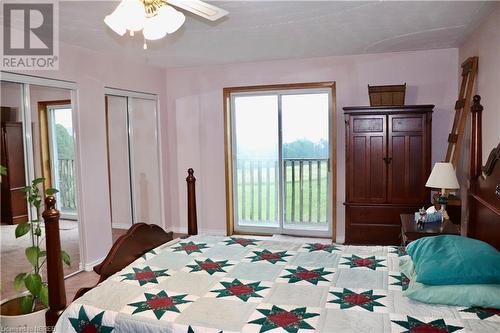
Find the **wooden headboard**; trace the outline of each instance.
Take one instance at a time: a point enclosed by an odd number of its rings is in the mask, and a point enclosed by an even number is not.
[[[470,187],[468,197],[469,218],[468,221],[467,236],[484,241],[490,244],[500,250],[500,144],[490,152],[487,160],[486,165],[482,166],[482,135],[481,116],[483,109],[480,103],[480,96],[476,95],[473,99],[473,104],[471,108],[472,118],[472,122],[470,168]]]

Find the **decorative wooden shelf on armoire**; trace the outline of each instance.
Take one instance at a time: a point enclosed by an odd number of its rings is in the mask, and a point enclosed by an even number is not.
[[[346,206],[345,242],[352,244],[400,244],[400,215],[413,213],[423,206],[428,207],[430,203],[430,191],[424,186],[431,170],[431,124],[434,105],[408,105],[410,106],[344,107],[346,135]]]

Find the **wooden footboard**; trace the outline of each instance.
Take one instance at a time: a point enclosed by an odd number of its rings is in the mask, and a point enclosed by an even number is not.
[[[110,276],[121,270],[127,266],[147,252],[169,241],[173,240],[173,232],[167,232],[157,225],[142,223],[136,223],[125,234],[119,237],[113,245],[108,254],[102,263],[92,268],[100,277],[96,285],[104,281]],[[79,289],[76,294],[74,299],[78,298],[96,286],[92,287]]]
[[[167,232],[157,225],[142,223],[136,223],[125,234],[118,238],[102,263],[94,267],[94,271],[101,276],[98,283],[103,282],[110,276],[124,268],[147,252],[173,239],[173,232]],[[45,209],[43,216],[45,222],[47,257],[47,278],[49,293],[49,308],[46,314],[46,323],[47,327],[53,327],[66,307],[66,299],[63,270],[61,256],[61,248],[59,230],[59,222],[60,212],[55,208],[56,200],[52,195],[45,199]],[[187,185],[188,209],[188,235],[197,235],[197,221],[194,171],[190,168],[186,179]],[[94,287],[80,288],[74,298],[78,298]]]

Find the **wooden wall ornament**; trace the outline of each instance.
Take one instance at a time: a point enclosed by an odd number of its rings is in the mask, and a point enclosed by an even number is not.
[[[462,63],[462,74],[461,72],[462,79],[458,99],[455,104],[455,115],[451,131],[448,137],[448,145],[445,162],[451,162],[456,169],[456,167],[460,157],[461,149],[465,127],[471,107],[471,98],[478,66],[478,57],[470,57]]]

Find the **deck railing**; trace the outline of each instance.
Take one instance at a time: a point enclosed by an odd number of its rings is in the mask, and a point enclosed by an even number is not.
[[[73,159],[59,159],[58,162],[59,187],[60,205],[62,210],[68,210],[72,211],[76,210],[76,196],[75,173],[75,164]]]
[[[323,225],[327,224],[328,172],[328,159],[313,159],[285,158],[283,162],[283,178],[284,186],[283,190],[284,222],[291,224],[318,224]],[[279,171],[278,160],[237,159],[237,193],[238,221],[264,224],[278,221],[279,211],[279,191],[278,187]]]

